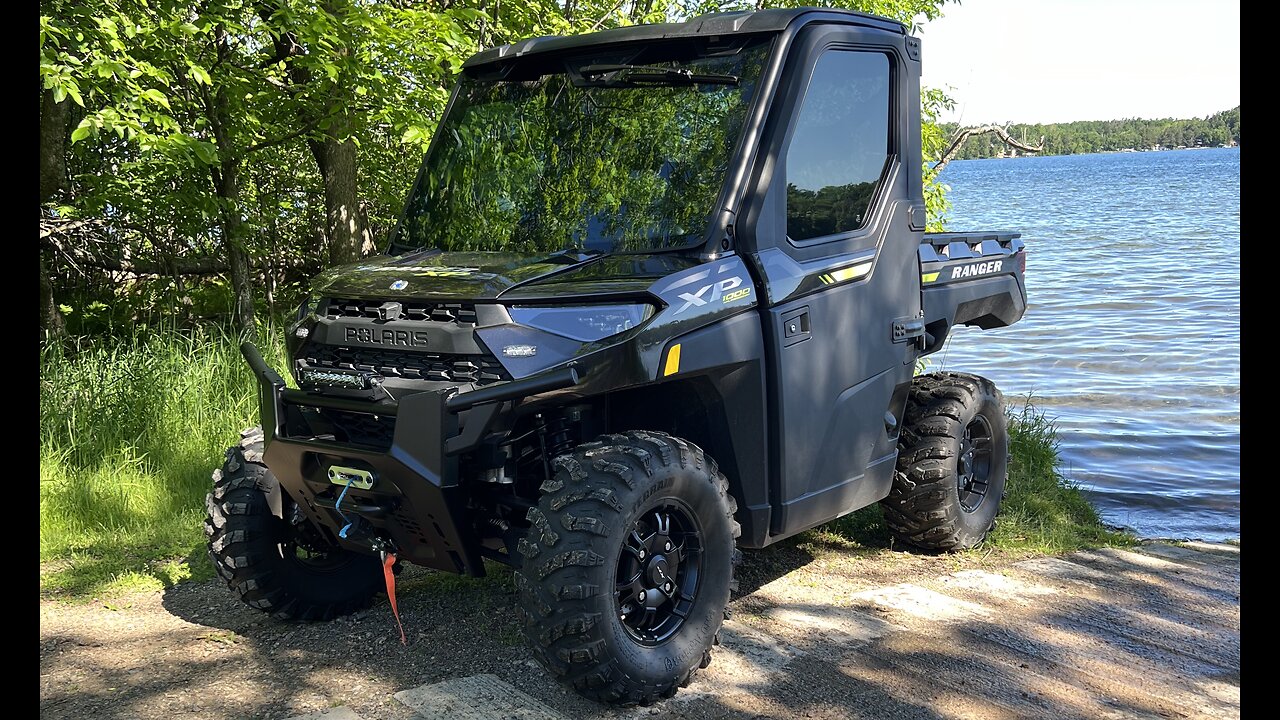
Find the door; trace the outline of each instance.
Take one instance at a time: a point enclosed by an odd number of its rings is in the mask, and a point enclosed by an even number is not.
[[[919,142],[919,116],[900,104],[919,102],[911,72],[919,72],[877,33],[869,43],[853,31],[821,32],[799,42],[795,52],[805,57],[776,102],[792,122],[775,124],[773,176],[755,227],[756,266],[769,290],[768,307],[762,310],[770,356],[774,509],[772,531],[779,536],[789,535],[881,499],[889,492],[896,453],[896,433],[918,351],[900,323],[918,318],[921,307],[917,256],[920,231],[914,228],[912,206],[920,203],[919,174],[905,164],[918,155],[905,149]]]

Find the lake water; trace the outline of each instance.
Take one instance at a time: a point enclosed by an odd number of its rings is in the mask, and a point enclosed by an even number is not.
[[[971,371],[994,379],[1010,403],[1029,392],[1058,424],[1065,473],[1085,488],[1107,522],[1132,528],[1142,536],[1215,539],[1239,538],[1239,269],[1240,265],[1239,148],[959,161],[949,164],[940,178],[952,187],[949,230],[1019,230],[1027,244],[1028,312],[1020,323],[996,331],[961,328],[931,360],[933,368]]]

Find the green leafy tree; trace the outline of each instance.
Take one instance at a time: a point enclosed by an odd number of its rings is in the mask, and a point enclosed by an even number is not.
[[[94,332],[174,317],[230,317],[242,330],[254,326],[256,313],[295,301],[306,278],[327,266],[368,252],[384,238],[400,212],[420,156],[440,120],[454,78],[465,58],[484,47],[537,35],[578,33],[640,22],[659,22],[711,11],[793,6],[801,2],[724,3],[683,0],[459,0],[437,4],[360,0],[208,0],[196,4],[167,0],[45,0],[40,14],[41,319],[46,333]],[[855,0],[836,4],[911,22],[938,17],[946,0]],[[926,93],[926,155],[938,132],[928,107],[940,107],[946,96]],[[932,218],[945,207],[942,188],[932,181],[925,193]],[[647,218],[674,210],[654,202],[644,210]],[[643,191],[639,180],[619,186],[630,194]]]
[[[934,169],[948,145],[949,136],[945,128],[939,124],[938,119],[941,113],[954,108],[954,101],[942,90],[931,88],[923,88],[921,92],[922,104],[922,124],[921,135],[923,164],[924,194],[928,231],[941,231],[943,227],[943,218],[951,206],[945,195],[950,187],[937,180],[942,168]]]
[[[358,133],[391,119],[407,124],[421,118],[422,112],[387,109],[396,102],[440,103],[444,77],[471,49],[461,40],[481,15],[468,8],[436,13],[402,11],[388,4],[212,2],[195,9],[185,3],[101,1],[82,3],[50,3],[41,22],[42,85],[55,104],[69,100],[85,108],[69,137],[73,159],[69,186],[75,201],[56,206],[50,213],[58,222],[92,217],[102,229],[93,250],[56,246],[66,257],[77,254],[107,269],[149,270],[167,260],[176,272],[215,266],[231,277],[236,325],[246,329],[254,324],[252,259],[266,256],[257,230],[282,210],[298,210],[298,225],[314,223],[316,199],[310,187],[299,187],[290,205],[261,205],[249,180],[272,148],[310,149],[316,168],[302,177],[321,179],[328,261],[341,262],[373,247],[356,185]],[[424,71],[412,77],[433,83],[415,86],[373,62],[383,51],[368,40],[373,36],[388,44],[413,42]],[[179,239],[177,244],[160,242],[153,232],[157,225]],[[122,258],[158,258],[151,263],[122,263]]]

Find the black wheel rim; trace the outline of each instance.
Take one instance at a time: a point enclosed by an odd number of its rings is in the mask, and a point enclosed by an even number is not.
[[[991,425],[983,415],[976,415],[965,428],[961,439],[957,478],[957,482],[960,504],[965,512],[974,512],[985,502],[989,483],[994,446]]]
[[[697,596],[702,555],[701,529],[694,514],[682,503],[674,499],[665,499],[634,522],[624,540],[617,567],[615,594],[618,616],[627,632],[638,643],[648,646],[660,645],[676,634],[684,623]]]

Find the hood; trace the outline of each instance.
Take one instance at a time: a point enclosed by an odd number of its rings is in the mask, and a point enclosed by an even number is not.
[[[328,270],[316,278],[313,285],[314,292],[329,297],[393,299],[419,299],[472,301],[495,300],[530,300],[578,295],[604,296],[637,294],[645,291],[655,280],[697,264],[696,259],[669,253],[647,255],[581,256],[572,252],[538,255],[497,252],[444,252],[429,250],[398,256],[382,255]]]

